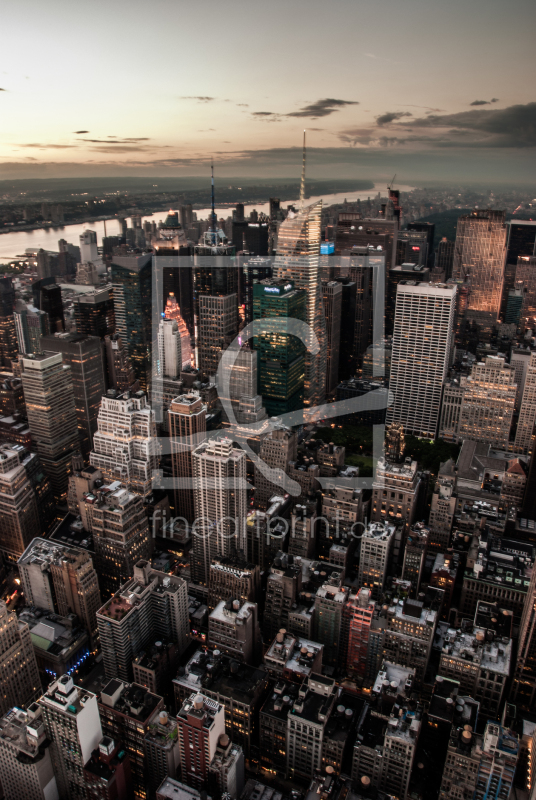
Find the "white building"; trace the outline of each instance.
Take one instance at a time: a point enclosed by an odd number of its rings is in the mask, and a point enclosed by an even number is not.
[[[94,436],[93,442],[94,448],[90,455],[90,464],[101,471],[105,482],[121,481],[130,490],[144,497],[149,496],[153,490],[154,474],[159,462],[159,452],[154,413],[147,401],[147,395],[143,392],[118,394],[111,389],[102,399],[98,417],[98,430]]]
[[[531,453],[533,448],[533,432],[536,421],[536,352],[530,352],[530,359],[526,373],[522,395],[520,411],[515,440],[515,452],[527,454]]]
[[[37,701],[41,707],[47,736],[52,742],[52,758],[60,797],[86,797],[86,789],[83,773],[84,765],[90,760],[93,750],[97,748],[102,738],[102,731],[96,695],[88,690],[75,686],[71,677],[64,675],[49,685],[48,691]]]
[[[396,527],[388,522],[374,522],[369,524],[361,539],[361,553],[358,576],[358,585],[370,588],[373,599],[378,600],[382,593],[395,540]]]
[[[200,445],[193,453],[193,470],[196,525],[193,534],[192,559],[191,563],[192,579],[196,582],[207,584],[210,566],[215,556],[226,556],[235,551],[246,552],[246,535],[245,531],[247,508],[246,459],[245,451],[233,447],[232,439],[224,438],[217,440],[211,440]]]
[[[392,405],[387,410],[386,423],[401,422],[406,433],[435,440],[437,432],[443,385],[451,359],[456,296],[456,286],[410,281],[401,281],[397,288],[390,380],[390,389],[394,396]]]

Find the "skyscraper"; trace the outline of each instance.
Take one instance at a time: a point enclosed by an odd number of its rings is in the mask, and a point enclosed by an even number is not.
[[[325,400],[326,390],[326,364],[327,356],[326,329],[320,277],[320,250],[322,201],[305,207],[303,201],[303,182],[302,180],[301,206],[297,213],[289,212],[287,218],[279,227],[277,250],[273,269],[274,277],[280,281],[292,282],[294,289],[306,291],[306,320],[310,330],[317,338],[319,350],[315,355],[308,349],[305,356],[304,405],[310,407],[322,404]]]
[[[193,536],[191,569],[193,581],[207,585],[209,576],[210,565],[215,556],[226,556],[235,551],[246,553],[245,532],[247,501],[246,474],[246,456],[244,451],[234,448],[231,439],[223,438],[219,440],[211,440],[202,444],[193,451],[193,465],[196,526]]]
[[[524,709],[529,709],[533,707],[536,694],[536,568],[533,568],[529,586],[525,597],[519,634],[516,669],[511,691],[510,700]]]
[[[22,381],[30,429],[45,471],[51,483],[56,503],[65,503],[67,497],[68,479],[71,469],[72,456],[80,448],[72,378],[70,366],[64,365],[61,353],[46,352],[40,355],[22,358]]]
[[[107,379],[109,388],[122,393],[126,391],[139,391],[139,382],[136,377],[128,352],[121,338],[118,334],[106,335],[104,340],[105,346]]]
[[[100,470],[106,482],[121,481],[130,490],[145,498],[153,493],[154,473],[158,466],[159,460],[154,413],[147,401],[147,397],[144,391],[119,394],[111,389],[102,398],[98,416],[98,429],[94,436],[94,448],[90,455],[90,464]]]
[[[36,354],[41,352],[41,337],[50,333],[48,316],[43,312],[30,305],[20,308],[18,303],[13,315],[14,316],[18,350],[20,354]]]
[[[461,440],[468,439],[489,444],[497,449],[507,449],[516,398],[515,368],[505,363],[505,359],[495,356],[487,356],[483,362],[477,362],[473,367],[470,378],[465,384],[465,390],[461,405],[458,435]]]
[[[182,777],[190,785],[200,789],[207,785],[210,764],[215,755],[217,746],[221,736],[225,735],[225,713],[223,705],[201,694],[192,694],[188,699],[184,701],[177,715]]]
[[[52,683],[39,700],[46,732],[48,739],[52,741],[52,757],[60,798],[87,798],[83,772],[84,766],[90,759],[92,752],[98,745],[102,738],[102,731],[96,695],[88,690],[75,686],[71,677],[64,675]]]
[[[124,256],[113,256],[111,273],[114,297],[116,332],[125,344],[132,362],[136,376],[142,389],[147,388],[150,371],[151,358],[152,286],[152,254],[133,254]]]
[[[0,366],[11,369],[12,363],[17,357],[17,341],[13,313],[15,305],[15,292],[13,288],[11,277],[0,278]]]
[[[55,279],[49,277],[32,283],[33,305],[40,310],[48,314],[50,333],[60,332],[65,330],[65,325],[61,289],[60,285],[55,283]]]
[[[491,322],[497,320],[499,313],[503,288],[507,230],[505,222],[505,211],[474,210],[458,219],[452,277],[456,279],[470,278],[471,286],[467,310],[469,319],[477,312],[478,318],[487,319]]]
[[[177,483],[174,489],[174,506],[175,516],[182,516],[189,522],[193,522],[195,518],[194,492],[193,485],[193,460],[192,453],[205,437],[206,429],[206,414],[207,408],[196,393],[191,392],[177,397],[172,401],[168,414],[171,449],[173,478]]]
[[[154,251],[153,266],[156,272],[157,280],[162,289],[161,299],[165,305],[170,293],[175,297],[180,307],[182,316],[192,336],[194,328],[193,299],[193,264],[190,255],[192,251],[185,233],[185,220],[179,221],[179,214],[175,211],[170,211],[164,223],[151,238],[151,245]]]
[[[519,417],[516,433],[515,444],[515,452],[522,453],[528,454],[534,450],[533,444],[534,440],[533,432],[536,421],[536,354],[534,351],[530,353],[530,361],[528,367],[522,395]]]
[[[41,531],[35,494],[22,462],[21,452],[2,445],[0,449],[0,550],[10,558],[18,558],[31,541]]]
[[[9,611],[4,601],[0,601],[0,714],[5,714],[12,706],[31,703],[41,691],[41,683],[39,677],[37,664],[28,625],[18,621],[16,613]]]
[[[134,567],[132,579],[126,582],[119,591],[98,610],[97,617],[106,676],[111,679],[117,677],[129,681],[132,677],[132,660],[158,636],[167,641],[177,642],[179,654],[186,650],[189,640],[188,597],[186,580],[178,576],[171,576],[152,569],[149,561],[141,559]]]
[[[96,612],[101,605],[100,591],[97,574],[91,556],[87,551],[41,538],[35,538],[18,560],[19,575],[27,604],[51,611],[63,616],[73,613],[77,615],[90,635],[93,644],[96,644],[97,634]]]
[[[149,559],[151,552],[151,534],[141,497],[115,484],[113,487],[105,487],[97,495],[89,494],[83,499],[86,506],[85,516],[94,539],[95,557],[95,565],[99,575],[99,581],[104,594],[110,594],[118,590],[121,585],[133,575],[134,565],[141,559]]]
[[[203,372],[209,375],[215,375],[223,352],[228,348],[238,333],[238,322],[237,293],[232,294],[212,295],[201,295],[198,299],[199,312],[198,317],[197,338],[198,368]]]
[[[110,287],[103,287],[91,292],[83,293],[74,298],[74,314],[77,334],[89,336],[96,336],[103,340],[105,336],[113,334],[115,330],[115,320],[114,303]]]
[[[307,295],[305,291],[297,289],[292,281],[278,279],[263,281],[253,286],[253,312],[255,321],[274,318],[274,330],[260,333],[254,336],[253,347],[259,352],[259,390],[269,415],[276,416],[303,408],[305,392],[305,374],[307,357],[304,344],[293,332],[293,320],[307,321]]]
[[[405,281],[398,284],[395,316],[390,381],[390,389],[394,396],[393,403],[387,410],[386,423],[400,422],[406,432],[414,435],[435,439],[438,426],[443,384],[451,360],[456,292],[456,287],[443,284],[434,284]]]
[[[42,337],[42,346],[44,350],[51,352],[57,352],[62,354],[64,364],[69,366],[71,370],[81,452],[86,459],[93,446],[93,436],[97,429],[97,420],[102,396],[105,390],[105,374],[101,339],[95,336],[86,336],[82,334],[65,333]]]
[[[37,704],[33,704],[26,712],[17,706],[10,709],[0,720],[0,778],[5,800],[19,800],[22,796],[26,800],[59,800],[58,790],[51,757],[51,742],[47,739],[42,717],[42,711]]]
[[[323,302],[326,326],[327,344],[326,381],[326,393],[330,394],[335,391],[338,383],[340,342],[341,330],[342,298],[342,284],[336,281],[330,281],[328,282],[322,281],[322,288]]]
[[[165,310],[165,317],[160,321],[158,335],[158,360],[157,364],[158,376],[175,379],[179,378],[181,370],[190,365],[191,356],[189,332],[182,317],[174,295],[170,293]]]
[[[297,454],[297,436],[296,431],[278,424],[263,438],[260,449],[260,459],[271,468],[277,470],[282,483],[290,461],[295,461]],[[254,481],[255,485],[255,500],[257,508],[266,509],[272,496],[283,493],[283,487],[270,481],[259,467],[255,465]]]

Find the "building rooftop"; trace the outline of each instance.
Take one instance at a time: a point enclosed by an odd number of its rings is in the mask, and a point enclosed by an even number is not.
[[[384,661],[381,668],[376,677],[372,691],[378,695],[383,692],[388,692],[396,695],[401,694],[409,697],[415,677],[415,671],[410,668],[403,667],[397,664],[388,661]]]
[[[112,679],[104,686],[98,699],[101,705],[111,708],[116,712],[129,717],[144,724],[148,723],[149,718],[153,715],[158,705],[162,703],[162,697],[150,692],[144,687],[135,683],[129,684],[117,679]]]
[[[266,679],[267,675],[263,668],[256,668],[239,662],[227,656],[223,655],[217,650],[208,653],[199,649],[190,660],[185,667],[179,668],[179,673],[173,682],[194,692],[201,692],[205,689],[244,704],[251,702]]]
[[[195,789],[191,788],[185,784],[171,778],[166,777],[157,790],[157,796],[165,798],[170,798],[170,800],[203,800],[212,800],[204,791],[203,794]]]

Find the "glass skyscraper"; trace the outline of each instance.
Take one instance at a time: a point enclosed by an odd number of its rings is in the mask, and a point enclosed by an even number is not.
[[[281,330],[254,336],[253,346],[258,352],[259,391],[263,398],[263,403],[269,415],[276,416],[302,408],[304,403],[305,357],[305,346],[301,340],[287,331],[290,326],[286,321],[295,319],[307,321],[307,296],[304,290],[295,289],[293,283],[285,281],[266,280],[253,285],[253,310],[254,320],[277,317],[281,320]]]
[[[295,289],[306,291],[306,321],[318,339],[319,351],[315,355],[307,350],[305,358],[304,406],[309,407],[322,404],[325,400],[327,348],[326,343],[326,330],[320,276],[320,253],[322,200],[309,206],[301,208],[295,213],[289,210],[289,215],[279,228],[277,251],[274,264],[274,278],[293,282]]]
[[[114,295],[116,332],[126,344],[135,373],[142,389],[147,389],[151,361],[152,283],[152,254],[115,256],[111,266],[111,273]]]

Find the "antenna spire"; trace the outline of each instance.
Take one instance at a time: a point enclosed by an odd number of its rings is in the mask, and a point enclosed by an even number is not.
[[[302,167],[300,189],[300,208],[303,208],[305,200],[305,179],[306,157],[306,132],[304,128],[303,139],[303,148]]]
[[[211,158],[211,222],[212,244],[215,245],[217,244],[217,229],[216,222],[217,224],[215,209],[215,201],[214,178],[214,172],[213,161]]]

